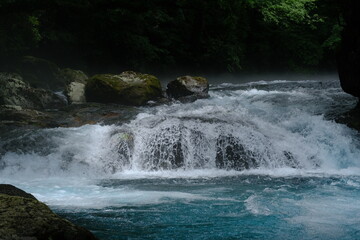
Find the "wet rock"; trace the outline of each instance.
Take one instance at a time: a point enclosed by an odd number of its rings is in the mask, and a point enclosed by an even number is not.
[[[60,68],[56,64],[45,59],[35,57],[31,56],[24,56],[20,61],[17,68],[17,72],[23,77],[25,81],[29,83],[32,87],[36,88],[40,88],[52,90],[61,90],[65,87],[65,82],[60,73]]]
[[[166,92],[169,97],[180,100],[180,101],[187,102],[195,101],[196,99],[205,98],[209,97],[208,92],[209,88],[209,84],[206,78],[201,77],[183,76],[181,77],[176,78],[178,79],[172,81],[167,85],[167,89]]]
[[[142,158],[143,161],[142,166],[144,169],[151,170],[165,170],[176,169],[180,168],[184,166],[184,154],[185,146],[181,143],[182,133],[180,127],[167,127],[163,129],[159,129],[159,132],[155,134],[146,143],[146,148],[143,153]]]
[[[61,75],[63,79],[64,79],[66,83],[65,94],[66,95],[69,102],[77,104],[86,102],[85,93],[85,87],[88,76],[83,72],[79,70],[75,70],[67,68],[61,70]]]
[[[116,161],[111,160],[113,161],[108,162],[106,166],[110,171],[112,173],[114,173],[123,169],[130,166],[130,162],[134,152],[135,143],[134,142],[134,137],[133,133],[129,130],[125,129],[120,129],[120,130],[113,133],[111,137],[111,148],[117,150],[115,153],[116,156],[112,159],[116,159]]]
[[[149,100],[155,100],[161,97],[162,93],[160,81],[156,77],[151,75],[132,72],[124,72],[119,75],[105,74],[96,75],[90,78],[86,84],[85,91],[86,98],[88,102],[111,103],[116,103],[126,105],[131,105],[138,106],[146,104]]]
[[[62,127],[78,127],[87,124],[121,124],[128,121],[134,117],[138,112],[137,108],[133,107],[113,104],[89,103],[81,104],[70,105],[66,107],[61,109],[61,111],[53,112],[57,124]]]
[[[23,126],[32,125],[40,127],[52,127],[57,126],[55,122],[52,115],[47,113],[31,109],[24,109],[20,106],[8,105],[0,105],[0,126]]]
[[[26,193],[21,190],[9,185],[0,185],[0,239],[5,240],[38,239],[67,240],[85,240],[97,239],[91,232],[81,227],[75,225],[67,220],[60,217],[54,213],[44,204],[32,197],[32,195]]]
[[[68,84],[67,84],[66,88],[65,93],[69,102],[75,104],[84,103],[86,102],[85,91],[85,84],[83,83],[76,82],[72,82]]]
[[[66,102],[58,95],[48,90],[42,89],[38,89],[30,87],[29,84],[25,83],[20,75],[11,73],[0,73],[0,105],[12,105],[19,106],[23,108],[34,109],[59,108],[65,106]]]
[[[73,82],[76,82],[86,84],[88,77],[84,72],[80,70],[76,70],[68,68],[66,68],[60,70],[60,75],[66,84]]]
[[[258,166],[256,159],[253,153],[245,148],[240,142],[239,140],[232,136],[220,136],[217,141],[216,146],[217,150],[216,157],[216,167],[221,169],[232,170],[237,170],[239,171],[247,169],[259,167]]]

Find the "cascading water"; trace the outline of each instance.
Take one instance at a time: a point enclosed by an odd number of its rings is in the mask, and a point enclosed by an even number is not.
[[[139,113],[133,120],[116,125],[87,125],[77,128],[62,128],[35,130],[25,130],[5,135],[0,141],[0,181],[14,184],[32,193],[59,213],[82,224],[104,239],[223,239],[250,239],[254,238],[271,239],[355,239],[360,237],[360,143],[359,133],[333,120],[356,105],[356,99],[342,92],[337,80],[314,81],[291,81],[279,80],[235,84],[226,83],[211,85],[210,98],[184,104],[177,102],[165,105],[141,108]]]

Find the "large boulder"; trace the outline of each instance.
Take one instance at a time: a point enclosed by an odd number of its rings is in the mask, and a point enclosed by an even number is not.
[[[67,220],[60,217],[53,212],[43,203],[37,200],[31,195],[13,186],[4,184],[0,184],[0,239],[5,240],[38,239],[67,240],[91,240],[96,238],[91,232],[81,227],[75,225]]]
[[[67,98],[70,103],[84,103],[86,102],[85,91],[85,87],[88,77],[85,73],[80,70],[75,70],[67,68],[61,70],[61,76],[65,81],[66,85],[65,90],[65,94]]]
[[[201,98],[207,98],[208,96],[209,84],[207,79],[202,77],[182,76],[168,83],[166,92],[169,97],[176,99],[187,101],[192,101]]]
[[[13,105],[23,107],[21,108],[36,109],[59,108],[67,105],[62,97],[48,90],[42,89],[38,89],[30,87],[29,84],[24,82],[21,76],[17,74],[7,73],[0,73],[0,105]]]
[[[85,89],[86,98],[88,102],[111,103],[115,103],[138,106],[143,105],[151,100],[155,100],[161,97],[162,93],[161,85],[159,79],[152,75],[132,72],[128,71],[129,72],[124,72],[119,75],[103,74],[96,75],[88,79]]]
[[[59,90],[64,88],[65,84],[64,80],[61,76],[60,68],[56,64],[45,59],[35,57],[31,56],[24,56],[19,62],[17,67],[17,71],[24,79],[27,82],[33,87],[37,88],[41,88],[53,90]]]

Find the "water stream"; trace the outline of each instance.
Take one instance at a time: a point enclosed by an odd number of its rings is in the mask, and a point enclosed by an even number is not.
[[[87,125],[77,128],[57,128],[37,130],[25,130],[1,137],[0,182],[13,184],[31,193],[46,203],[57,213],[91,230],[101,239],[360,239],[360,134],[342,124],[336,123],[335,119],[356,105],[356,99],[342,92],[338,80],[331,79],[293,81],[281,80],[240,83],[217,83],[210,86],[210,98],[190,103],[174,102],[170,104],[140,108],[139,113],[130,121],[113,125]]]

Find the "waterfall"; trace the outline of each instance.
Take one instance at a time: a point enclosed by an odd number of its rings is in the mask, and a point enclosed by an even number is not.
[[[349,95],[342,93],[337,81],[265,81],[241,84],[220,84],[211,86],[210,98],[186,104],[175,103],[153,107],[146,107],[131,121],[117,125],[87,125],[77,128],[60,128],[26,131],[21,134],[4,139],[0,146],[0,173],[5,176],[64,176],[108,176],[130,171],[155,172],[160,171],[186,171],[209,170],[236,171],[290,169],[325,172],[359,167],[359,139],[357,133],[344,125],[335,122],[332,117],[355,103]]]

